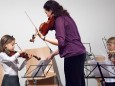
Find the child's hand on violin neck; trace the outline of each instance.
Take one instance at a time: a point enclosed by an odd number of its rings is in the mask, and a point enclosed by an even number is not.
[[[28,54],[29,59],[33,57],[33,55],[32,54]]]
[[[26,59],[27,60],[31,59],[33,56],[32,54],[26,54],[28,55]]]

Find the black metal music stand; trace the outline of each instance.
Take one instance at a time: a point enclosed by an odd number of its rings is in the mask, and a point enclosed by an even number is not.
[[[47,75],[52,66],[52,64],[47,64],[49,65],[45,64],[42,63],[41,65],[30,65],[26,72],[22,78],[32,78],[33,80],[34,86],[38,85],[37,84],[37,80],[34,78],[42,78],[40,77],[44,78],[43,77],[45,78]],[[29,71],[31,67],[35,66],[37,67],[28,73],[28,71]],[[46,72],[45,74],[44,70],[45,70],[48,65],[49,67],[49,68]],[[28,85],[29,84],[27,80],[25,84],[26,84],[26,86],[28,86]],[[31,76],[27,76],[30,74],[32,73],[32,75]]]
[[[86,77],[84,78],[88,78],[86,79],[91,78],[102,78],[101,82],[100,80],[102,86],[105,86],[105,79],[103,78],[115,78],[115,77],[110,77],[112,76],[109,77],[104,75],[102,71],[102,69],[108,72],[109,73],[113,74],[114,76],[115,74],[115,73],[113,73],[107,69],[101,64],[98,62],[95,63],[97,64],[87,64],[84,66],[96,66],[91,70],[87,69],[87,67],[84,68],[89,71],[89,74],[84,76]],[[90,76],[96,69],[97,68],[98,68],[100,75],[101,76],[97,76],[93,75],[95,76]],[[113,65],[107,65],[106,63],[106,66],[115,66]]]

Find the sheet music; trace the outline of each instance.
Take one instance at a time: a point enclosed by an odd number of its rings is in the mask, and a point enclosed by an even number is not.
[[[39,64],[38,63],[38,67],[37,65],[36,68],[33,72],[31,76],[34,77],[36,76],[34,75],[39,76],[41,76],[49,63],[50,63],[51,60],[41,60]],[[37,74],[37,72],[38,72],[38,73]]]
[[[91,66],[91,70],[93,70],[94,69],[93,73],[92,73],[92,76],[95,76],[95,77],[101,77],[101,75],[99,70],[98,67],[95,66],[97,65],[97,62],[95,61],[90,62],[91,65],[93,66]],[[104,77],[110,77],[110,73],[109,73],[109,70],[108,70],[106,62],[99,62],[99,65],[102,65],[100,66],[101,70],[102,71]],[[96,67],[96,69],[94,69]],[[102,67],[104,67],[103,69]],[[101,67],[101,66],[103,66]]]

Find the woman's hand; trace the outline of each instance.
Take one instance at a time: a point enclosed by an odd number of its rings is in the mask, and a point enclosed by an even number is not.
[[[55,51],[48,56],[47,59],[50,60],[48,59],[53,59],[54,56],[60,53],[59,52],[57,49],[56,51]]]
[[[54,59],[53,58],[55,55],[53,53],[51,54],[47,57],[47,61],[48,60]]]
[[[39,31],[38,30],[37,34],[41,39],[45,39],[44,38],[43,34]]]

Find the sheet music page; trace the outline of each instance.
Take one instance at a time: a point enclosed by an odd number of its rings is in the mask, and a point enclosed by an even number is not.
[[[31,76],[34,77],[36,75],[36,76],[41,76],[49,63],[50,63],[51,60],[41,60],[40,63],[38,64],[38,66],[36,66],[36,69],[33,72]],[[38,72],[38,73],[37,72]],[[37,74],[36,73],[37,73]]]
[[[93,66],[91,66],[91,70],[93,70],[94,68],[93,74],[92,72],[92,76],[99,77],[101,77],[100,71],[99,71],[98,67],[95,66],[97,65],[97,62],[96,61],[92,61],[89,63]],[[100,67],[104,77],[110,77],[110,75],[106,62],[99,62]],[[96,69],[94,69],[95,67],[96,67]]]

